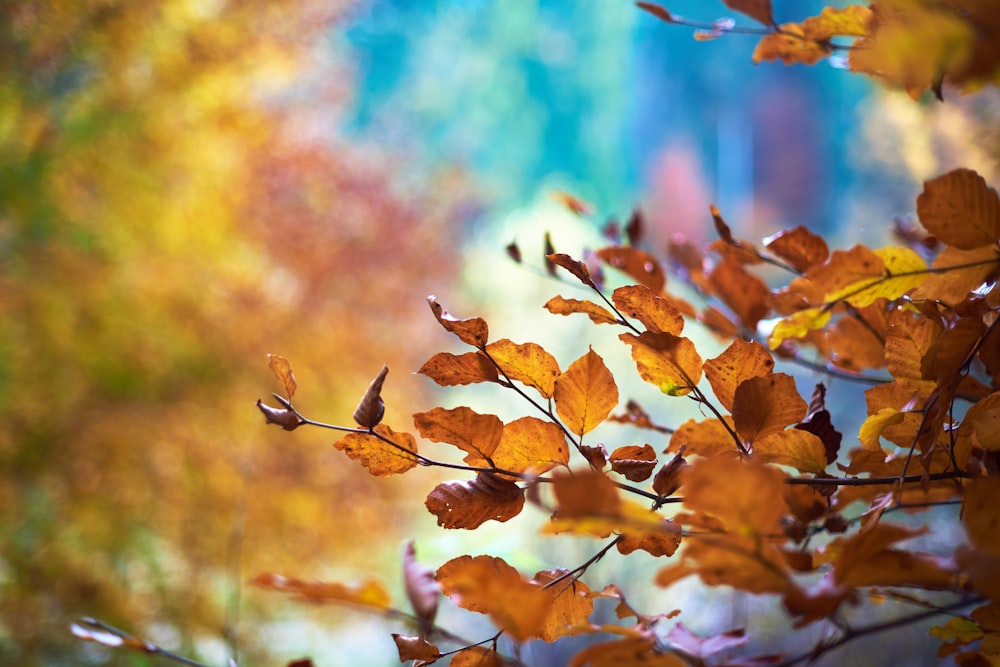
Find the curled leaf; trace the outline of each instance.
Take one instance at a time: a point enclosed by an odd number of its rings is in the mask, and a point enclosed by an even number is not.
[[[475,318],[460,320],[449,314],[438,302],[434,295],[429,295],[427,299],[433,314],[440,324],[448,331],[454,334],[467,344],[476,347],[481,348],[486,345],[488,338],[488,327],[486,321],[480,318]]]
[[[372,428],[381,421],[385,411],[385,406],[381,396],[382,385],[389,370],[385,364],[378,375],[373,379],[354,412],[352,416],[361,427]]]
[[[279,425],[284,429],[290,431],[294,430],[304,423],[302,419],[289,407],[277,408],[269,406],[258,400],[256,405],[265,417],[266,423]],[[275,394],[279,401],[282,399]],[[282,403],[287,405],[287,401]]]
[[[284,389],[286,397],[290,400],[294,395],[297,385],[290,363],[287,359],[279,355],[272,354],[268,354],[268,367],[279,381]]]

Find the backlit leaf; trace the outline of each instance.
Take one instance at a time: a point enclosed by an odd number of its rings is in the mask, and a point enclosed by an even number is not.
[[[602,472],[589,469],[575,472],[571,474],[557,471],[553,476],[552,488],[557,503],[556,514],[563,518],[585,517],[604,514],[613,516],[617,514],[622,501],[618,490],[610,478]]]
[[[336,448],[346,453],[349,458],[359,461],[373,476],[384,476],[403,473],[418,465],[416,439],[408,433],[394,431],[385,424],[379,424],[373,428],[378,436],[366,433],[349,433],[334,444]],[[396,444],[392,445],[380,438],[384,438]]]
[[[752,455],[755,461],[794,467],[803,473],[819,473],[824,471],[827,465],[827,459],[823,442],[815,435],[806,431],[797,429],[789,429],[773,433],[757,440],[754,444]]]
[[[519,514],[523,508],[525,500],[523,489],[513,482],[487,472],[480,472],[474,479],[467,481],[453,481],[440,483],[428,495],[425,503],[428,510],[437,517],[439,526],[449,529],[459,528],[473,530],[489,520],[504,522]]]
[[[297,386],[296,380],[289,361],[280,355],[268,354],[268,367],[285,390],[285,395],[289,400],[294,396]]]
[[[638,550],[643,550],[655,557],[672,556],[678,548],[681,542],[681,533],[680,526],[669,519],[664,519],[661,530],[656,530],[637,532],[626,532],[616,546],[621,554],[626,555]]]
[[[580,580],[571,578],[562,580],[555,584],[550,585],[567,573],[565,570],[546,570],[536,573],[532,581],[542,586],[549,585],[547,589],[553,594],[553,601],[538,636],[542,641],[553,642],[563,636],[574,634],[574,628],[587,624],[589,617],[593,610],[593,598],[588,595],[590,588]]]
[[[704,372],[717,398],[727,410],[732,410],[733,400],[737,386],[746,379],[770,374],[774,366],[774,359],[764,347],[755,341],[748,341],[737,338],[719,356],[704,362]]]
[[[464,385],[483,382],[496,382],[498,378],[497,368],[479,351],[456,355],[445,352],[437,353],[426,362],[417,372],[428,377],[441,386]]]
[[[971,407],[966,414],[959,429],[959,437],[974,437],[978,446],[989,451],[1000,451],[1000,392],[994,392]]]
[[[829,43],[806,38],[803,26],[796,23],[785,23],[780,26],[780,32],[776,32],[763,36],[755,48],[751,59],[756,64],[762,61],[773,61],[779,59],[786,64],[799,64],[811,65],[815,64],[832,53],[832,48]]]
[[[503,431],[503,424],[497,416],[489,414],[480,414],[464,406],[453,409],[435,408],[430,411],[413,414],[414,423],[421,436],[432,441],[455,445],[468,454],[463,460],[470,465],[482,467],[490,467],[489,461],[500,442]]]
[[[924,358],[942,332],[942,326],[932,319],[924,317],[915,317],[913,312],[898,309],[891,314],[885,343],[885,353],[887,368],[895,378],[922,379],[921,369]]]
[[[673,23],[674,19],[668,10],[657,4],[645,2],[637,2],[636,5],[640,8],[668,23]]]
[[[408,637],[393,633],[392,636],[398,650],[400,662],[416,661],[420,661],[424,663],[434,663],[440,656],[440,652],[438,648],[421,637]]]
[[[963,502],[962,521],[971,543],[974,547],[994,554],[1000,554],[1000,505],[996,502],[1000,494],[1000,477],[990,476],[973,479],[968,485]]]
[[[776,233],[764,240],[764,245],[773,253],[785,261],[800,272],[804,272],[813,266],[819,265],[826,261],[829,255],[829,249],[824,239],[801,226]]]
[[[713,418],[700,421],[690,419],[677,428],[671,437],[668,451],[677,452],[681,446],[687,447],[686,453],[705,457],[711,457],[724,452],[736,453],[738,450],[733,437],[720,420]],[[732,417],[728,415],[724,417],[732,428]]]
[[[891,544],[920,535],[923,531],[885,522],[870,524],[868,528],[846,538],[837,538],[824,550],[833,554],[833,565],[834,581],[845,589],[874,585],[892,586],[897,585],[909,585],[930,588],[948,588],[952,583],[954,574],[951,570],[953,565],[942,559],[918,552],[890,548]]]
[[[554,314],[567,315],[575,313],[585,313],[595,324],[618,324],[618,318],[607,309],[602,306],[586,300],[569,299],[556,295],[544,304],[545,308]]]
[[[501,339],[487,346],[486,351],[506,375],[512,380],[518,381],[536,389],[545,398],[552,398],[555,380],[560,375],[560,369],[555,358],[539,345],[532,343],[517,344],[507,339]]]
[[[307,581],[271,573],[263,573],[253,578],[249,584],[265,589],[288,593],[301,600],[313,603],[332,603],[356,605],[373,608],[377,610],[389,610],[392,606],[390,595],[382,584],[375,580],[368,580],[357,586],[352,586],[336,582]]]
[[[824,7],[820,15],[805,19],[802,23],[803,32],[807,39],[824,40],[834,36],[846,36],[863,37],[869,34],[869,28],[874,14],[869,7],[862,5],[850,5],[844,8]]]
[[[734,458],[721,456],[713,458],[701,458],[688,465],[684,474],[684,508],[707,514],[720,519],[730,530],[744,535],[749,534],[768,535],[780,532],[780,518],[788,509],[782,494],[783,481],[787,476],[777,468]]]
[[[779,321],[773,329],[768,339],[768,345],[772,350],[777,349],[786,339],[806,337],[810,331],[823,328],[829,321],[831,317],[830,311],[819,307],[815,307],[797,312]]]
[[[787,564],[781,552],[772,544],[753,535],[747,535],[741,532],[735,532],[716,535],[707,535],[687,541],[682,555],[684,567],[694,571],[709,586],[726,585],[755,594],[774,593],[788,593],[796,590],[796,585],[790,574]],[[662,570],[656,582],[667,581],[666,574]]]
[[[655,652],[653,638],[629,638],[592,644],[576,653],[568,664],[568,667],[685,667],[686,663],[674,654]]]
[[[911,295],[913,299],[928,299],[940,302],[953,307],[960,304],[975,290],[988,281],[996,278],[1000,273],[1000,247],[990,245],[970,250],[963,250],[946,246],[934,261],[932,267],[937,273],[929,276]]]
[[[775,373],[766,376],[749,378],[740,383],[735,392],[732,411],[736,431],[745,442],[751,443],[772,433],[779,432],[789,425],[799,422],[805,417],[807,406],[797,391],[794,378],[784,373]]]
[[[621,271],[656,293],[662,292],[666,282],[666,275],[657,258],[649,253],[633,247],[610,246],[595,251],[597,256],[611,266]]]
[[[612,296],[613,301],[618,309],[625,314],[640,321],[648,331],[655,333],[664,332],[679,336],[684,326],[684,319],[679,309],[667,298],[659,296],[647,287],[643,285],[621,286],[615,290]]]
[[[518,571],[506,563],[503,559],[485,555],[473,557],[465,555],[448,561],[437,570],[436,578],[441,585],[443,593],[461,608],[489,615],[496,625],[518,642],[540,636],[554,600],[550,592],[525,580]]]
[[[575,259],[568,255],[559,253],[555,253],[547,255],[548,261],[567,270],[585,285],[590,286],[594,284],[591,278],[589,269],[585,263]]]
[[[450,663],[450,667],[503,667],[503,661],[500,656],[495,650],[479,646],[474,646],[462,650],[455,654]]]
[[[719,297],[739,319],[746,328],[755,330],[757,323],[769,312],[769,291],[765,283],[758,277],[749,273],[737,262],[726,260],[718,264],[709,276],[709,281]]]
[[[825,294],[824,301],[830,303],[843,300],[858,308],[869,305],[879,298],[896,299],[922,283],[927,277],[925,261],[913,250],[903,247],[888,247],[868,252],[872,253],[856,270],[852,270],[853,275],[869,274],[853,282]]]
[[[649,478],[657,463],[656,451],[647,444],[641,447],[630,445],[616,448],[610,455],[608,460],[611,464],[612,470],[624,476],[629,480],[635,482],[643,481]]]
[[[970,250],[997,243],[1000,239],[1000,200],[995,189],[988,187],[985,180],[975,171],[963,168],[954,170],[924,183],[924,189],[917,199],[917,213],[923,226],[943,242],[958,249]]]
[[[556,424],[530,416],[526,416],[505,424],[500,441],[492,456],[493,464],[500,469],[519,473],[542,474],[557,466],[565,466],[569,460],[569,448],[564,431]]]
[[[636,362],[639,374],[642,379],[658,387],[663,393],[673,396],[680,396],[688,393],[699,383],[702,372],[702,361],[691,339],[666,333],[644,332],[638,336],[628,333],[622,334],[618,337],[632,348],[632,359]]]
[[[589,432],[605,420],[618,403],[618,390],[612,374],[600,356],[591,350],[572,363],[569,368],[556,379],[553,396],[559,417],[571,432],[581,436]]]
[[[773,11],[770,0],[723,0],[727,7],[731,9],[742,13],[767,26],[774,25]]]
[[[433,314],[440,324],[448,331],[456,335],[461,340],[469,345],[480,348],[484,347],[488,340],[488,327],[486,321],[480,318],[475,318],[460,320],[449,314],[437,301],[435,296],[431,295],[427,299]]]

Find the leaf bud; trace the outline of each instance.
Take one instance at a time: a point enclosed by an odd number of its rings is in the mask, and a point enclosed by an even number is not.
[[[380,395],[384,380],[388,372],[387,365],[384,365],[381,371],[372,381],[353,414],[353,418],[361,427],[372,428],[381,422],[385,409],[384,402]]]

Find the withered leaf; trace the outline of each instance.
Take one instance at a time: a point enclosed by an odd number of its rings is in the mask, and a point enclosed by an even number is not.
[[[423,438],[436,442],[441,442],[454,445],[468,453],[464,460],[469,466],[490,467],[490,460],[500,442],[503,431],[503,422],[495,415],[477,413],[464,405],[454,409],[434,408],[430,411],[413,414],[414,423]]]
[[[390,595],[384,586],[376,580],[367,580],[356,586],[335,582],[307,581],[271,573],[263,573],[251,579],[249,583],[261,588],[288,593],[299,599],[313,603],[332,603],[356,605],[373,608],[377,610],[389,610],[392,606]]]
[[[806,38],[803,25],[795,23],[785,23],[780,26],[780,32],[774,32],[762,37],[755,48],[751,59],[756,64],[765,61],[781,60],[786,64],[798,64],[813,65],[834,52],[831,46],[826,40],[817,40]]]
[[[970,250],[997,243],[1000,239],[1000,199],[993,188],[988,187],[982,176],[970,169],[961,168],[925,182],[923,192],[917,197],[917,212],[921,222],[925,228],[943,242],[958,249]]]
[[[400,635],[396,633],[391,633],[398,650],[400,662],[420,661],[424,664],[431,664],[441,657],[440,651],[435,645],[428,642],[421,637],[409,637]]]
[[[503,667],[503,661],[500,656],[495,650],[479,646],[474,646],[462,650],[455,654],[450,663],[450,667]]]
[[[559,253],[547,254],[547,260],[552,263],[565,269],[579,280],[585,285],[592,286],[593,282],[591,278],[589,269],[585,263],[575,259],[566,254]]]
[[[554,296],[544,304],[545,308],[554,314],[567,315],[575,313],[585,313],[595,324],[617,324],[620,320],[607,309],[595,303],[586,300],[568,299],[561,296]]]
[[[809,432],[819,437],[824,446],[827,464],[832,464],[837,458],[843,435],[833,427],[830,414],[825,405],[825,386],[821,383],[816,384],[808,408],[806,418],[794,427]]]
[[[924,553],[890,548],[891,544],[920,535],[923,531],[885,522],[872,523],[865,529],[848,537],[837,538],[825,548],[825,553],[832,558],[834,581],[844,589],[875,585],[887,586],[906,585],[934,588],[948,588],[952,584],[954,573],[946,559],[934,557]]]
[[[789,425],[797,423],[803,419],[806,413],[807,406],[797,391],[794,378],[784,373],[773,373],[767,376],[750,378],[740,383],[735,392],[732,412],[736,431],[745,442],[751,443],[768,435],[782,430]]]
[[[666,275],[657,258],[648,252],[632,247],[610,246],[596,250],[596,255],[609,265],[619,270],[656,293],[661,293],[666,283]]]
[[[703,367],[705,375],[719,401],[727,410],[731,410],[736,389],[740,383],[749,378],[769,375],[774,367],[774,359],[764,347],[755,341],[748,341],[737,338],[718,356],[705,362]]]
[[[349,433],[334,444],[336,448],[346,453],[349,458],[359,461],[373,476],[384,476],[403,473],[418,465],[416,439],[408,433],[394,431],[385,424],[379,424],[373,428],[375,434],[363,433]],[[394,445],[384,441],[390,440]]]
[[[687,395],[700,381],[702,370],[702,361],[692,341],[685,337],[680,337],[667,333],[652,333],[647,331],[637,336],[628,333],[620,334],[619,338],[631,347],[632,357],[643,380],[657,386],[663,393],[673,396]]]
[[[924,358],[942,333],[942,326],[933,319],[925,317],[915,317],[913,312],[899,308],[891,313],[885,343],[886,364],[890,373],[897,379],[923,379],[921,369]]]
[[[618,390],[612,374],[598,354],[590,348],[587,353],[572,363],[569,368],[556,379],[553,396],[559,417],[571,432],[581,436],[589,432],[605,420],[618,403]]]
[[[655,451],[648,443],[640,447],[632,445],[615,448],[609,458],[612,470],[624,476],[629,480],[635,482],[643,481],[649,478],[657,463],[657,456]]]
[[[576,215],[588,215],[593,211],[593,207],[589,203],[578,197],[570,193],[563,191],[554,191],[549,194],[552,199],[563,206]]]
[[[800,225],[790,229],[779,232],[765,239],[764,244],[770,251],[785,261],[794,268],[803,273],[813,266],[822,264],[829,257],[829,249],[824,239]]]
[[[759,22],[769,27],[774,25],[774,21],[771,0],[723,0],[726,6],[735,11],[742,13]]]
[[[553,491],[557,504],[556,514],[562,518],[584,517],[603,514],[616,515],[622,502],[617,488],[607,475],[597,470],[589,469],[574,472],[573,474],[557,471],[553,476]]]
[[[686,663],[673,653],[661,653],[654,650],[654,638],[642,636],[609,641],[590,645],[576,653],[568,664],[569,667],[685,667]]]
[[[426,362],[417,372],[426,376],[439,385],[444,386],[464,385],[483,382],[496,382],[498,378],[498,373],[494,364],[479,351],[456,355],[445,352],[437,353]]]
[[[438,520],[438,525],[448,529],[475,529],[488,520],[504,522],[519,514],[523,508],[525,500],[523,489],[513,482],[499,477],[489,472],[480,472],[473,480],[444,482],[436,486],[426,498],[426,507]]]
[[[964,438],[973,436],[977,445],[986,451],[1000,451],[1000,392],[994,392],[971,407],[966,414],[959,428],[959,436]]]
[[[486,352],[509,378],[534,388],[545,398],[552,398],[555,380],[561,372],[558,363],[555,358],[536,343],[517,344],[506,338],[487,345]]]
[[[381,394],[383,384],[388,372],[387,364],[382,369],[372,381],[363,396],[353,414],[353,418],[362,427],[372,428],[380,422],[385,412],[385,406]]]
[[[621,286],[615,290],[612,296],[613,301],[618,309],[627,315],[640,321],[648,331],[655,333],[665,332],[675,335],[679,335],[683,329],[684,319],[679,309],[667,298],[659,296],[644,285]]]
[[[527,581],[512,567],[502,559],[484,555],[473,557],[465,555],[448,561],[437,570],[436,578],[441,585],[443,593],[461,608],[489,615],[495,624],[517,641],[523,641],[536,637],[541,633],[553,602],[552,594],[540,586]]]
[[[670,461],[665,464],[655,475],[652,484],[654,490],[659,496],[664,497],[672,495],[680,487],[682,472],[687,463],[683,456],[683,454],[686,449],[686,445],[679,445],[678,451]]]
[[[550,585],[568,573],[564,570],[545,570],[537,573],[531,582],[541,585],[551,592],[553,601],[538,636],[542,641],[553,642],[563,636],[574,634],[575,629],[586,625],[593,610],[593,598],[589,596],[590,588],[584,583],[577,579],[564,580],[554,585]]]
[[[294,396],[297,386],[296,380],[289,361],[283,356],[272,354],[268,354],[268,367],[282,386],[285,391],[285,396],[290,400]]]
[[[435,295],[430,295],[427,299],[433,314],[440,324],[448,331],[454,334],[466,344],[479,348],[485,347],[488,340],[488,325],[482,318],[475,318],[460,320],[449,314],[437,301]]]

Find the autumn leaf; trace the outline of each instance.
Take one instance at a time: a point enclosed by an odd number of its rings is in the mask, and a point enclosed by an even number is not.
[[[827,244],[823,238],[813,233],[803,226],[799,226],[779,232],[765,239],[764,244],[770,251],[799,271],[803,273],[813,266],[819,265],[825,262],[829,255],[829,250]]]
[[[674,19],[668,10],[657,4],[645,2],[637,2],[636,5],[640,8],[668,23],[673,23]]]
[[[921,535],[924,531],[884,522],[870,524],[868,528],[845,538],[836,538],[824,550],[828,558],[832,557],[834,581],[844,590],[873,585],[889,586],[900,585],[919,586],[929,588],[949,588],[955,575],[948,561],[918,552],[891,548],[891,544]]]
[[[421,637],[408,637],[393,633],[392,637],[397,647],[400,662],[419,661],[423,664],[429,664],[434,662],[441,657],[440,651],[435,645],[428,642]]]
[[[705,362],[703,367],[705,375],[719,401],[727,410],[731,410],[736,389],[742,381],[753,377],[766,376],[772,372],[774,365],[774,359],[764,347],[755,341],[748,341],[737,338],[720,355]]]
[[[450,667],[503,667],[503,661],[496,651],[482,646],[474,646],[462,650],[455,654],[450,663]]]
[[[736,431],[745,442],[752,443],[773,433],[781,431],[786,427],[800,421],[805,417],[807,406],[797,391],[794,378],[784,373],[773,373],[765,376],[748,378],[740,383],[734,394],[732,412]]]
[[[407,540],[404,545],[402,563],[403,576],[405,592],[415,615],[420,621],[422,636],[430,636],[437,612],[440,595],[440,588],[435,579],[433,570],[422,564],[416,560],[414,540]]]
[[[798,429],[789,429],[772,433],[757,440],[754,444],[752,452],[754,460],[761,463],[771,463],[793,467],[804,473],[822,473],[827,465],[826,453],[822,440],[814,434]]]
[[[536,389],[545,398],[552,398],[555,380],[561,373],[557,360],[539,345],[534,343],[517,344],[506,338],[487,345],[486,352],[509,379],[521,382]]]
[[[618,337],[632,348],[632,357],[643,380],[657,386],[663,393],[673,396],[687,395],[699,383],[702,372],[702,361],[692,341],[685,337],[680,337],[667,333],[658,333],[644,332],[637,336],[628,333],[622,334]]]
[[[927,277],[925,261],[911,249],[903,247],[889,247],[871,251],[861,246],[856,246],[852,252],[862,257],[858,265],[848,268],[850,274],[859,278],[853,282],[826,291],[824,301],[827,305],[843,300],[858,308],[869,305],[879,298],[885,298],[891,300],[898,298],[925,281]]]
[[[739,263],[729,260],[718,263],[709,276],[709,282],[720,298],[739,319],[744,327],[753,330],[769,310],[770,293],[766,285],[761,279],[746,271]]]
[[[811,65],[815,64],[832,53],[832,47],[826,41],[807,38],[802,25],[794,23],[785,23],[780,26],[778,31],[764,36],[758,43],[752,55],[752,60],[756,65],[762,61],[772,61],[780,59],[786,64],[799,64]]]
[[[912,299],[928,299],[940,302],[948,306],[956,307],[966,300],[970,293],[1000,275],[1000,247],[989,245],[971,250],[963,250],[951,247],[945,247],[932,264],[932,270],[936,272],[928,277],[925,281],[912,292]]]
[[[588,215],[593,212],[593,207],[587,202],[574,195],[564,191],[554,191],[550,193],[551,199],[563,206],[573,213],[581,216]]]
[[[445,352],[437,353],[421,366],[417,372],[426,376],[439,385],[444,386],[464,385],[483,382],[496,382],[498,378],[498,373],[495,365],[479,351],[456,355]]]
[[[679,452],[681,447],[685,447],[688,454],[706,457],[711,457],[724,452],[734,453],[738,450],[732,434],[720,420],[712,418],[700,421],[690,419],[679,426],[671,436],[668,451],[673,452]],[[732,416],[725,416],[726,422],[732,429]]]
[[[481,472],[471,481],[453,481],[440,483],[428,495],[425,504],[430,513],[437,517],[438,525],[448,529],[458,528],[472,530],[489,520],[505,522],[519,514],[523,508],[525,500],[523,489],[513,482],[499,477],[489,472]]]
[[[486,321],[480,318],[475,318],[460,320],[449,314],[437,301],[436,296],[432,295],[426,297],[433,314],[440,324],[448,331],[454,334],[467,344],[479,348],[485,347],[488,340],[488,327]]]
[[[643,481],[649,478],[657,463],[656,451],[649,445],[645,443],[642,447],[630,445],[616,448],[610,455],[608,459],[614,471],[624,476],[629,480],[635,482]]]
[[[496,625],[518,642],[540,636],[553,603],[553,595],[540,586],[527,581],[512,567],[500,558],[482,555],[477,557],[463,556],[448,561],[437,570],[436,579],[441,585],[443,594],[451,598],[454,603],[465,609],[489,615]]]
[[[657,258],[649,253],[633,247],[609,246],[596,251],[596,255],[603,261],[626,274],[655,293],[661,293],[666,283],[666,275]]]
[[[544,307],[553,314],[568,315],[576,313],[586,314],[595,324],[617,324],[619,321],[617,317],[604,307],[586,300],[569,299],[559,296],[555,296],[545,303]]]
[[[593,598],[588,595],[590,588],[580,580],[572,577],[566,578],[567,570],[544,570],[535,574],[532,582],[542,586],[552,593],[553,600],[537,638],[547,642],[553,642],[564,636],[574,634],[576,628],[586,625],[593,610]]]
[[[774,26],[773,12],[771,4],[771,0],[723,0],[724,4],[731,9],[742,13],[759,22],[769,27]]]
[[[672,556],[677,550],[681,542],[681,527],[671,520],[665,519],[658,530],[636,531],[626,531],[616,546],[617,550],[623,555],[627,555],[637,550],[643,550],[655,557]]]
[[[958,430],[958,437],[963,438],[973,438],[977,446],[988,451],[1000,451],[1000,392],[994,392],[971,407],[965,415]]]
[[[618,491],[613,482],[602,472],[591,469],[589,470],[577,471],[572,474],[561,472],[553,475],[552,486],[557,505],[556,514],[562,518],[586,517],[604,514],[609,515],[616,515],[622,502]]]
[[[292,399],[296,391],[297,385],[290,363],[286,358],[279,355],[272,354],[268,354],[268,367],[285,390],[285,395],[288,400]]]
[[[565,466],[569,460],[569,450],[565,434],[557,424],[530,416],[526,416],[505,424],[500,441],[492,456],[492,462],[500,470],[538,475],[548,471],[557,466]]]
[[[441,442],[454,445],[467,453],[464,460],[468,465],[482,467],[491,467],[490,460],[500,442],[503,431],[503,424],[497,416],[489,414],[480,414],[463,405],[455,409],[435,408],[429,411],[413,415],[414,424],[422,437],[435,442]]]
[[[922,225],[932,234],[948,245],[963,250],[971,250],[1000,242],[1000,200],[995,189],[988,187],[982,176],[972,170],[963,168],[954,170],[936,178],[925,181],[923,190],[917,199],[917,212]]]
[[[357,586],[351,586],[336,582],[306,581],[271,573],[263,573],[251,579],[249,583],[260,588],[287,593],[303,601],[320,604],[331,603],[355,605],[372,608],[379,611],[386,611],[392,608],[391,598],[385,587],[376,580],[368,580]]]
[[[665,636],[665,641],[681,651],[686,655],[702,660],[710,659],[720,653],[729,649],[744,645],[748,639],[745,632],[741,629],[728,631],[712,636],[703,637],[694,633],[679,621]]]
[[[585,435],[605,420],[618,403],[618,390],[613,376],[604,363],[602,358],[591,349],[587,353],[572,363],[569,368],[556,379],[553,396],[559,417],[570,431],[580,436]]]
[[[591,278],[590,271],[585,263],[575,259],[568,255],[559,253],[553,253],[546,256],[548,261],[567,270],[586,286],[594,286],[594,282]]]
[[[373,428],[374,434],[364,433],[349,433],[334,444],[336,448],[346,453],[349,458],[359,461],[373,476],[384,476],[404,473],[417,465],[417,443],[413,436],[404,432],[396,432],[383,423]],[[387,440],[395,444],[390,444]]]
[[[887,369],[896,379],[923,379],[921,368],[924,359],[942,332],[942,326],[937,322],[929,318],[916,316],[914,312],[907,310],[896,310],[890,315],[889,324],[884,346]]]
[[[613,301],[618,309],[625,314],[640,321],[648,331],[655,333],[661,332],[676,335],[680,334],[684,325],[684,320],[680,311],[669,299],[657,295],[650,289],[644,285],[621,286],[615,290],[612,296]]]
[[[730,530],[743,535],[750,534],[765,535],[780,533],[780,517],[788,511],[781,490],[786,475],[776,468],[727,457],[699,458],[689,465],[684,471],[684,507],[693,511],[702,512],[720,519]]]

